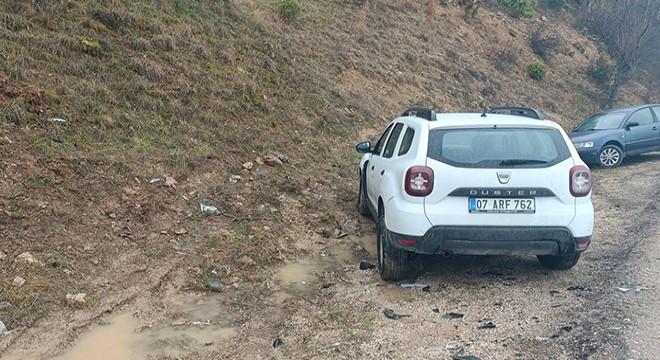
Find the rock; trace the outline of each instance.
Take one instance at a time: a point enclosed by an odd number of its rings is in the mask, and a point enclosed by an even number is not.
[[[25,284],[26,280],[23,278],[19,276],[16,276],[14,279],[12,284],[17,287],[20,287]]]
[[[242,165],[243,169],[248,170],[248,171],[252,169],[254,165],[252,162],[247,162]]]
[[[13,306],[10,302],[6,301],[2,301],[1,303],[0,301],[0,311],[11,308]]]
[[[3,334],[7,333],[7,329],[5,325],[1,320],[0,322],[0,336],[5,335]]]
[[[237,260],[237,262],[243,265],[252,266],[256,264],[254,260],[247,256],[244,256]]]
[[[265,164],[271,166],[278,166],[283,164],[283,163],[278,157],[271,155],[269,155],[264,158],[264,160]]]
[[[19,254],[13,262],[28,265],[32,265],[36,264],[40,266],[44,266],[44,264],[36,259],[35,257],[28,252],[24,252],[24,253]]]
[[[175,229],[174,232],[176,235],[183,235],[187,233],[187,230],[184,228],[179,228],[181,229]]]
[[[164,184],[169,187],[176,189],[176,185],[177,183],[175,179],[169,176],[166,176],[165,178],[165,182]]]
[[[4,260],[8,257],[7,256],[4,252],[0,251],[0,261]]]
[[[232,183],[236,183],[242,180],[242,176],[238,175],[231,175],[230,179],[228,180]]]
[[[186,324],[187,322],[187,321],[184,317],[177,319],[172,322],[171,325],[174,326],[182,326]]]
[[[86,294],[84,293],[79,293],[75,295],[71,294],[67,294],[66,296],[67,306],[74,309],[84,309],[86,306],[86,299],[85,301]]]
[[[257,157],[255,160],[256,163],[260,165],[263,165],[264,164],[264,160],[260,157]]]

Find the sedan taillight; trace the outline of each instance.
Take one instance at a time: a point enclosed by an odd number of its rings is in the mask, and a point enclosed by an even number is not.
[[[423,166],[413,166],[407,170],[405,178],[405,190],[408,195],[413,196],[418,196],[420,197],[429,195],[433,189],[434,176],[433,171],[431,168]]]
[[[588,195],[591,190],[592,186],[592,179],[590,170],[587,167],[579,165],[580,166],[575,166],[570,169],[569,176],[570,180],[569,181],[570,191],[573,196],[578,197],[583,197]]]

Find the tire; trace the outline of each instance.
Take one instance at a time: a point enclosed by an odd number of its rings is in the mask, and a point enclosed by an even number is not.
[[[408,256],[408,252],[392,247],[388,239],[388,231],[385,225],[384,218],[384,213],[381,208],[379,212],[377,228],[378,267],[381,278],[387,281],[395,281],[404,278]]]
[[[598,157],[598,166],[605,168],[612,168],[618,166],[622,163],[623,159],[623,153],[620,147],[610,144],[603,147],[600,151]]]
[[[537,257],[541,265],[546,268],[554,270],[565,270],[574,267],[577,263],[580,257],[580,253],[572,253],[574,254],[562,255],[538,255]]]
[[[367,205],[366,190],[365,185],[366,187],[366,174],[364,170],[362,170],[360,175],[359,190],[357,204],[357,208],[360,215],[367,216],[371,215],[369,209]]]

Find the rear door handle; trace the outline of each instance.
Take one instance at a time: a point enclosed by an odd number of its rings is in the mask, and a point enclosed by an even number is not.
[[[658,129],[658,128],[654,126],[652,129],[653,131],[654,129],[654,131]]]

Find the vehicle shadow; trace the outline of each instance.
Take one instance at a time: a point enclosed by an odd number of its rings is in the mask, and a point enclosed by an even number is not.
[[[516,283],[520,284],[531,283],[537,283],[550,277],[554,278],[557,273],[559,277],[567,273],[563,271],[554,271],[543,268],[534,256],[481,256],[453,255],[448,257],[440,255],[420,255],[415,258],[411,265],[411,280],[442,284],[447,283],[468,285],[473,284],[479,286],[490,283]]]
[[[628,166],[634,166],[638,164],[649,162],[660,161],[660,152],[654,152],[650,153],[645,154],[626,157],[621,165],[624,168]]]

